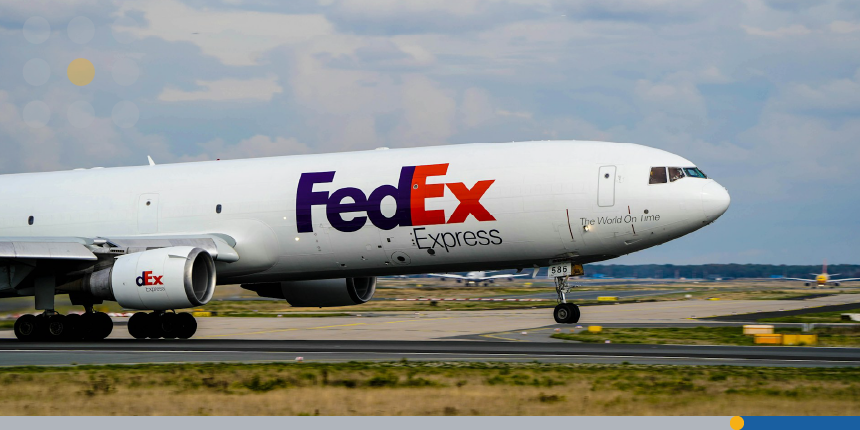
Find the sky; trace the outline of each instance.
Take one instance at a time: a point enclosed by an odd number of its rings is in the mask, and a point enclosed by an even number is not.
[[[664,149],[691,160],[730,191],[733,206],[715,223],[682,239],[611,261],[620,264],[772,263],[777,264],[860,263],[860,75],[860,2],[848,0],[448,0],[134,1],[0,1],[0,174],[145,164],[147,155],[162,163],[466,143],[566,139],[633,142]],[[76,86],[66,70],[77,57],[89,60],[95,73],[88,85]]]

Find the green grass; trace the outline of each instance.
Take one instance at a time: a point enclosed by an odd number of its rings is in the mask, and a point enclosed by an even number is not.
[[[842,323],[847,321],[841,321],[841,314],[848,313],[860,313],[860,308],[855,309],[830,312],[822,312],[780,317],[758,319],[759,322],[788,323]]]
[[[15,320],[0,320],[0,329],[4,329],[4,330],[8,329],[12,329],[14,326]]]
[[[695,328],[604,328],[603,332],[593,333],[585,331],[580,333],[558,333],[551,336],[554,338],[589,343],[602,343],[608,340],[613,343],[655,344],[702,345],[728,345],[751,346],[755,345],[753,336],[743,335],[741,327],[697,327]],[[860,326],[856,327],[825,328],[817,329],[809,334],[819,334],[819,346],[860,347]],[[800,329],[777,329],[776,333],[793,334],[801,334]]]
[[[770,368],[735,366],[669,366],[538,363],[419,362],[402,360],[398,362],[227,364],[170,364],[0,368],[0,384],[14,389],[0,391],[0,415],[409,415],[718,415],[727,410],[739,415],[860,415],[860,368]]]

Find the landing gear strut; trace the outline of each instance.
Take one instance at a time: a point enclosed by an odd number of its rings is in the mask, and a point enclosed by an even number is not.
[[[158,311],[150,313],[140,312],[136,313],[129,319],[128,326],[128,330],[130,335],[137,339],[143,339],[147,338],[154,339],[162,338],[169,339],[178,338],[183,339],[187,339],[191,337],[196,333],[197,327],[196,319],[189,313],[162,312]]]
[[[573,324],[578,322],[580,318],[580,311],[577,305],[566,302],[565,294],[570,292],[572,288],[577,287],[568,283],[569,277],[565,276],[561,277],[556,277],[555,282],[558,304],[555,308],[553,314],[554,318],[557,323],[568,324]]]

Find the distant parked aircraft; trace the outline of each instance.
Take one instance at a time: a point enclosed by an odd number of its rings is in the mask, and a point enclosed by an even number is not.
[[[805,281],[805,286],[809,286],[815,283],[819,287],[823,287],[828,284],[832,284],[832,286],[840,286],[840,282],[858,281],[860,278],[831,279],[831,276],[837,276],[840,274],[827,274],[827,264],[825,259],[823,266],[822,273],[820,274],[812,274],[816,279],[790,278],[783,278],[787,280]]]
[[[472,272],[468,272],[466,276],[451,274],[428,274],[428,276],[439,277],[443,279],[455,279],[458,283],[465,281],[466,285],[478,285],[482,283],[487,286],[496,280],[505,279],[512,280],[516,277],[530,276],[527,274],[506,274],[492,275],[488,276],[488,273],[492,273],[494,272],[478,271],[474,271]]]

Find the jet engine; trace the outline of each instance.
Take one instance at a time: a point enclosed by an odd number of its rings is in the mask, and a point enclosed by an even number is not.
[[[201,306],[207,303],[213,295],[216,282],[215,266],[211,255],[203,249],[189,246],[176,246],[150,250],[119,256],[111,267],[87,275],[83,280],[83,290],[96,298],[116,301],[125,308],[145,310],[166,310]]]
[[[249,284],[242,284],[243,288],[254,291],[262,297],[286,299],[291,306],[298,307],[325,307],[348,306],[362,304],[370,300],[375,292],[377,281],[375,277],[366,277],[362,278],[349,278],[302,281],[288,281],[273,283]]]

